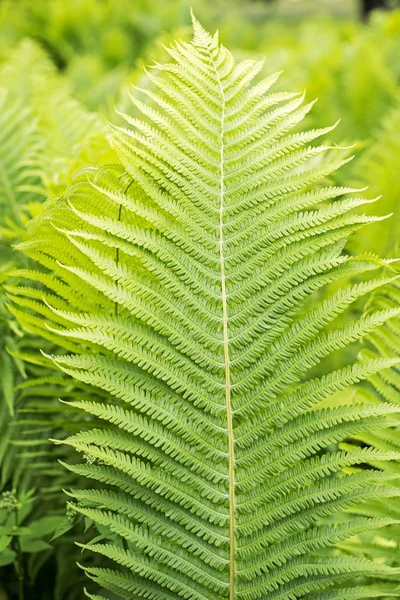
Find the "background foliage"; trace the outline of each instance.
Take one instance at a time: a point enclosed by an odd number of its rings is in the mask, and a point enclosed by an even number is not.
[[[383,256],[394,256],[400,240],[400,51],[400,11],[373,14],[368,24],[359,23],[357,2],[241,2],[190,0],[161,2],[120,0],[36,0],[2,1],[0,7],[0,284],[30,266],[27,260],[13,251],[13,246],[24,239],[26,223],[40,212],[44,199],[62,192],[76,169],[92,164],[102,165],[116,160],[109,143],[106,120],[114,117],[114,105],[123,110],[127,104],[126,85],[142,85],[148,79],[143,65],[166,58],[163,45],[175,37],[189,39],[190,5],[208,29],[219,28],[222,41],[240,58],[266,56],[265,73],[284,70],[277,89],[307,90],[307,99],[319,98],[306,124],[310,127],[322,127],[341,121],[330,135],[333,146],[356,145],[347,151],[357,157],[332,178],[335,183],[368,187],[368,198],[383,197],[369,207],[371,214],[394,214],[394,218],[369,225],[348,248],[351,252],[370,250]],[[35,334],[23,332],[15,316],[6,308],[6,294],[15,292],[10,283],[0,289],[0,484],[3,495],[0,506],[0,599],[18,598],[18,569],[24,577],[28,598],[67,600],[82,597],[82,574],[75,564],[80,557],[72,542],[78,535],[83,544],[89,519],[78,521],[70,513],[62,490],[75,484],[77,480],[58,465],[57,458],[64,459],[67,449],[51,444],[48,438],[60,438],[81,428],[83,416],[58,401],[94,395],[94,391],[54,371],[38,349],[54,352],[58,341],[32,321],[30,329],[46,337],[46,348]],[[398,402],[397,381],[377,381],[364,393],[376,394],[376,400]],[[379,336],[365,341],[363,352],[385,351],[396,344],[396,323],[379,345]],[[371,554],[384,547],[398,548],[396,531],[385,540],[356,540],[351,551],[370,546]],[[372,300],[380,307],[392,303],[396,293],[390,291]],[[382,438],[382,447],[398,447],[399,442]],[[391,553],[391,561],[400,562],[396,553]],[[354,311],[365,310],[359,304]]]

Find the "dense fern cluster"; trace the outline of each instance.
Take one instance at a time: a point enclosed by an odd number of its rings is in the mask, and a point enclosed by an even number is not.
[[[298,32],[280,25],[248,25],[241,38],[242,52],[254,47],[254,33],[268,33],[267,61],[238,60],[193,18],[194,36],[154,51],[161,63],[130,77],[139,86],[119,95],[111,127],[73,98],[73,39],[59,47],[68,81],[61,76],[38,44],[25,39],[1,65],[0,222],[0,599],[80,600],[84,592],[90,599],[211,600],[339,600],[400,597],[399,375],[398,182],[398,64],[391,52],[398,35],[396,13],[362,31],[326,22],[322,31],[329,41],[313,56],[308,39],[323,39],[313,20]],[[319,109],[302,94],[284,92],[288,79],[290,87],[307,82],[323,96]],[[352,162],[347,141],[340,148],[332,140],[372,137],[354,150],[363,155]],[[379,52],[372,52],[374,36],[386,27],[387,37]],[[95,5],[112,30],[114,7]],[[286,40],[285,77],[269,72],[281,64]],[[364,77],[357,66],[362,56],[370,56]],[[238,40],[235,25],[224,29],[224,37]],[[377,123],[382,107],[392,105],[380,128]],[[345,126],[329,126],[343,111]],[[77,94],[85,98],[90,78]],[[42,0],[35,9],[37,18],[46,3]],[[47,18],[53,23],[58,2]],[[123,68],[112,85],[120,85]],[[308,58],[300,66],[298,52]],[[19,10],[32,11],[23,1]]]

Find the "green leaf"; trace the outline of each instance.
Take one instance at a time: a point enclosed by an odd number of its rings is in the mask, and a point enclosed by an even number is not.
[[[0,558],[0,567],[6,566],[11,564],[15,561],[16,555],[15,551],[8,549],[6,549],[1,551]]]
[[[15,415],[14,414],[14,394],[13,389],[14,385],[13,366],[10,358],[7,352],[1,352],[0,363],[0,375],[1,387],[4,398],[9,410],[11,416]]]
[[[13,528],[12,524],[8,525],[0,526],[0,536],[6,536],[10,534]]]
[[[45,536],[54,533],[60,526],[64,521],[64,517],[60,515],[55,516],[47,516],[43,517],[38,520],[29,523],[29,528],[32,533],[38,537]]]
[[[8,546],[12,539],[12,537],[11,536],[2,534],[0,538],[0,552],[3,552]]]
[[[44,540],[26,537],[21,537],[21,548],[23,552],[30,553],[40,552],[46,550],[50,549],[53,547],[48,543],[44,541]]]
[[[73,528],[74,524],[71,520],[65,517],[61,520],[60,520],[58,525],[54,531],[54,532],[51,538],[50,537],[50,542],[55,541],[53,540],[57,539],[69,531]]]

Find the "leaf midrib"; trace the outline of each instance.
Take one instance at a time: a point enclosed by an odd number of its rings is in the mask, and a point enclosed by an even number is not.
[[[236,596],[236,514],[235,479],[235,455],[233,421],[233,412],[231,404],[231,388],[230,365],[229,347],[228,314],[225,267],[224,244],[224,175],[224,139],[225,117],[225,95],[220,76],[211,52],[207,44],[207,50],[214,69],[220,92],[221,100],[220,152],[220,196],[219,219],[219,244],[222,310],[223,316],[223,336],[225,379],[225,393],[227,420],[228,442],[228,468],[229,490],[229,600],[235,600]]]

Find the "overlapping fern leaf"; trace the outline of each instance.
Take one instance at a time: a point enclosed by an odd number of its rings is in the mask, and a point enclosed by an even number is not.
[[[391,403],[346,405],[331,410],[319,408],[318,403],[333,394],[396,364],[395,354],[355,363],[312,379],[311,373],[329,354],[354,342],[399,313],[398,307],[384,307],[358,320],[335,328],[334,319],[356,300],[395,278],[388,264],[369,253],[353,258],[341,252],[349,235],[373,219],[348,212],[366,203],[353,189],[325,186],[322,181],[344,161],[312,163],[327,147],[313,143],[327,130],[297,132],[296,127],[311,108],[300,95],[267,92],[278,76],[255,80],[263,64],[247,61],[236,65],[230,53],[195,21],[193,43],[178,43],[169,50],[172,60],[151,77],[152,90],[140,90],[132,99],[136,115],[126,117],[127,129],[115,129],[115,142],[122,164],[79,172],[64,198],[48,200],[47,210],[31,224],[30,237],[20,248],[43,266],[33,270],[20,270],[9,290],[13,312],[26,327],[65,348],[68,354],[51,357],[62,371],[111,394],[108,402],[97,402],[83,396],[71,404],[104,422],[104,427],[84,430],[64,442],[90,459],[66,465],[68,469],[94,482],[71,492],[75,510],[94,522],[104,535],[85,547],[105,558],[105,568],[85,568],[90,578],[120,598],[215,600],[297,599],[318,600],[398,596],[398,570],[382,563],[328,551],[329,547],[363,531],[385,527],[394,519],[380,515],[334,520],[341,510],[373,500],[399,496],[395,477],[377,467],[344,473],[344,467],[398,458],[398,449],[363,448],[325,452],[349,436],[398,424],[399,407]],[[321,300],[320,292],[335,281],[335,292]]]
[[[398,523],[400,516],[400,498],[386,499],[376,498],[375,500],[357,508],[357,512],[366,515],[376,514],[387,515],[394,519],[394,523],[388,528],[373,535],[367,534],[361,535],[340,545],[345,551],[360,555],[384,558],[389,564],[400,565],[399,543],[400,539],[400,527]],[[400,331],[400,320],[398,316],[389,320],[381,327],[373,331],[366,337],[361,354],[362,360],[370,360],[380,356],[387,356],[400,353],[399,335]],[[400,372],[397,364],[389,370],[375,374],[369,378],[369,386],[359,392],[360,398],[369,398],[376,402],[383,402],[400,405]],[[387,451],[397,451],[400,446],[400,427],[393,427],[389,429],[361,432],[354,437],[353,446],[375,447]],[[400,285],[397,278],[394,282],[377,290],[368,303],[367,314],[375,310],[385,310],[389,308],[398,307],[400,302]],[[376,467],[398,478],[400,472],[400,464],[399,460],[388,463],[382,463],[378,460],[371,463]],[[399,488],[399,480],[394,483]]]
[[[10,517],[2,500],[10,495],[15,498],[19,508],[16,517],[26,532],[20,541],[27,578],[32,585],[39,571],[55,549],[57,556],[62,553],[64,538],[48,543],[57,529],[68,530],[75,522],[67,519],[64,489],[79,484],[75,474],[68,472],[58,463],[57,458],[65,459],[72,454],[70,447],[59,446],[56,450],[48,439],[65,437],[66,428],[75,432],[88,425],[88,417],[81,412],[60,403],[58,399],[70,400],[82,395],[82,384],[54,370],[52,362],[38,355],[39,347],[50,353],[55,349],[51,343],[43,345],[43,340],[24,331],[7,310],[4,283],[11,271],[29,265],[27,257],[15,252],[13,246],[26,237],[25,225],[32,215],[40,212],[42,203],[50,189],[64,189],[70,165],[84,165],[88,155],[98,155],[93,147],[95,137],[106,154],[110,150],[104,135],[104,125],[98,126],[99,120],[82,109],[71,97],[43,51],[34,42],[25,42],[11,54],[10,61],[1,65],[0,116],[0,501],[1,507],[0,576],[1,584],[11,579],[10,570],[16,558],[15,539],[10,534]],[[98,390],[84,386],[85,395],[95,393],[92,397],[99,399]],[[71,554],[70,560],[65,562],[71,577],[74,561]],[[85,538],[79,527],[74,531],[83,542]],[[68,595],[68,586],[63,586],[63,599]],[[55,589],[54,598],[61,598],[59,590]],[[63,581],[60,570],[60,587]],[[0,594],[5,593],[2,584]]]
[[[109,154],[108,161],[112,160],[106,138],[107,131],[104,122],[97,114],[87,111],[72,95],[66,80],[62,78],[42,47],[31,40],[24,40],[11,51],[9,59],[0,68],[1,86],[8,90],[8,96],[18,102],[23,108],[15,108],[16,115],[8,115],[8,126],[4,128],[4,136],[8,136],[7,143],[11,146],[13,137],[9,131],[18,132],[22,129],[25,146],[29,141],[32,128],[36,133],[40,147],[35,175],[40,180],[30,185],[31,198],[37,194],[42,201],[48,194],[63,190],[68,180],[70,172],[87,163],[88,159],[101,161],[103,155]],[[15,154],[21,157],[25,166],[31,154],[26,153],[24,148],[13,145],[8,162],[15,160]]]

